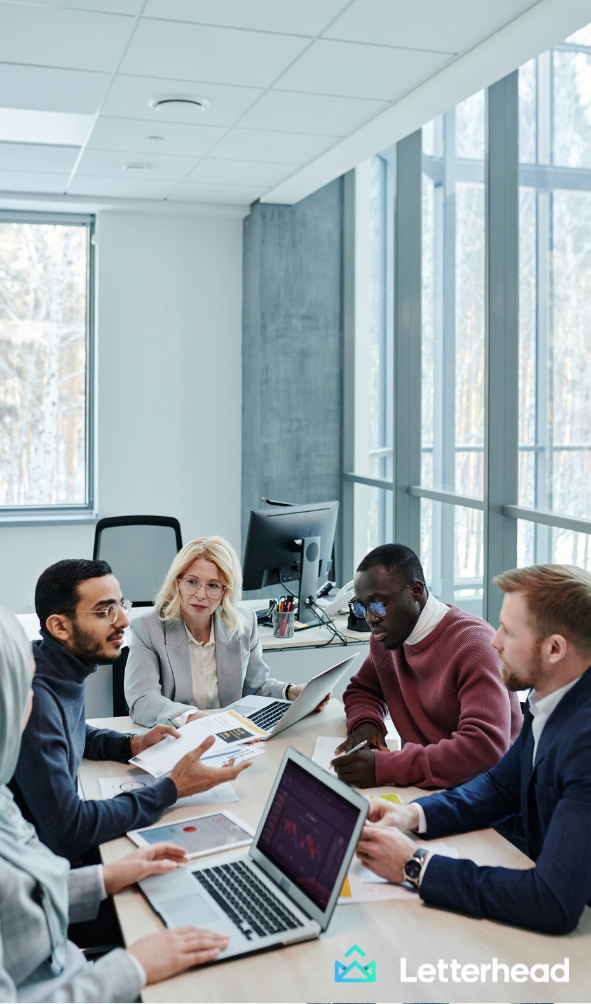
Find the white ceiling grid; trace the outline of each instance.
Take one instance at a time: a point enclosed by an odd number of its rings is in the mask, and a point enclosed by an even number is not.
[[[258,0],[0,0],[0,108],[93,116],[84,146],[0,141],[0,191],[248,205],[309,164],[524,11],[538,3],[534,0]],[[148,106],[149,98],[163,94],[189,94],[209,101],[203,113],[179,106],[155,111]]]

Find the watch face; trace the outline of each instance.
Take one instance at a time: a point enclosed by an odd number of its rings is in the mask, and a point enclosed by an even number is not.
[[[421,863],[414,858],[412,858],[405,863],[404,869],[406,876],[411,879],[416,879],[419,877],[421,870]]]

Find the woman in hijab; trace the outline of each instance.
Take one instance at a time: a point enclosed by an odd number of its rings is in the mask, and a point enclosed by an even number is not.
[[[38,840],[33,827],[23,819],[6,785],[14,773],[20,747],[20,737],[31,710],[32,696],[31,684],[32,662],[30,645],[17,619],[7,610],[0,607],[0,1002],[31,1001],[121,1002],[137,1000],[143,986],[169,977],[189,967],[214,959],[227,944],[227,938],[191,927],[163,931],[138,941],[127,951],[116,949],[91,966],[77,947],[67,939],[67,923],[94,919],[101,900],[148,875],[167,872],[186,860],[182,849],[164,842],[135,852],[108,866],[93,866],[70,871],[68,861],[57,856]]]

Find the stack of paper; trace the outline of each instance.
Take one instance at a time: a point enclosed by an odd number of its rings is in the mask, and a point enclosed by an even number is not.
[[[225,754],[230,758],[233,750],[245,743],[266,735],[266,733],[233,710],[232,710],[194,720],[180,728],[181,738],[167,737],[134,757],[128,762],[141,768],[157,778],[169,773],[183,756],[195,749],[210,735],[215,736],[215,742],[202,758],[204,761]]]

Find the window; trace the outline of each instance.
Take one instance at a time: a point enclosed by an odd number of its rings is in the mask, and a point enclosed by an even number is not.
[[[491,582],[496,574],[517,564],[556,561],[591,566],[591,142],[591,25],[397,143],[392,155],[393,199],[381,198],[382,209],[396,224],[370,227],[358,208],[377,166],[370,162],[357,172],[355,252],[355,355],[345,352],[345,388],[353,364],[355,395],[345,394],[345,422],[351,422],[346,404],[354,403],[355,451],[344,454],[343,525],[355,539],[344,570],[348,579],[362,552],[389,538],[407,544],[421,555],[429,585],[437,596],[497,623],[502,595]],[[370,285],[378,270],[362,264],[392,261],[392,348],[377,349],[359,315],[373,288],[388,296],[388,275]]]
[[[92,218],[1,212],[0,217],[0,519],[88,516],[92,508],[91,374],[92,358]]]

